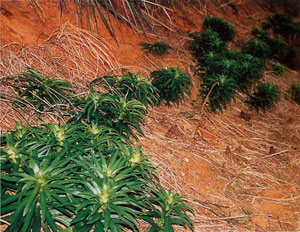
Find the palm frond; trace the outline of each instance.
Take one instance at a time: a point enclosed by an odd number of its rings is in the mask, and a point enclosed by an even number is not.
[[[72,0],[75,7],[76,20],[81,22],[79,23],[83,26],[83,18],[85,14],[85,16],[90,30],[95,32],[96,30],[98,33],[98,24],[97,19],[99,15],[105,27],[118,44],[118,42],[116,34],[116,30],[113,24],[113,18],[114,18],[122,35],[123,35],[120,22],[122,22],[128,25],[133,29],[137,31],[141,30],[146,37],[148,30],[157,34],[155,27],[151,20],[153,18],[151,15],[150,9],[155,7],[157,8],[161,8],[165,11],[170,9],[166,7],[158,2],[154,1],[141,1],[121,0],[120,3],[121,8],[117,10],[111,0]],[[40,14],[44,15],[41,7],[38,3],[38,0],[29,0],[35,11],[40,17]],[[58,0],[59,2],[60,16],[62,16],[63,10],[65,8],[67,8],[68,4],[65,0]]]

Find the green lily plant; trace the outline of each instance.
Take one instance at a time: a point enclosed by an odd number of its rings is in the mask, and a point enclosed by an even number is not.
[[[283,75],[285,72],[285,68],[281,63],[277,62],[276,63],[272,65],[272,68],[276,75]]]
[[[203,26],[202,26],[204,30],[210,29],[218,33],[219,37],[225,42],[232,41],[235,39],[235,32],[234,27],[222,19],[218,17],[214,16],[215,17],[205,17],[203,24]]]
[[[199,60],[198,61],[202,63],[203,59],[202,57],[209,52],[221,53],[226,47],[226,43],[221,39],[218,33],[209,28],[204,31],[200,33],[194,33],[190,34],[190,36],[193,40],[192,39],[191,47],[195,57]]]
[[[103,76],[94,80],[91,84],[97,83],[98,82],[103,83],[105,88],[108,92],[112,94],[117,92],[118,93],[130,100],[134,99],[139,101],[148,107],[148,105],[153,106],[156,104],[159,96],[158,91],[152,84],[147,81],[145,77],[128,72],[127,74],[114,76]]]
[[[67,81],[62,80],[51,77],[46,77],[41,74],[33,69],[28,67],[26,73],[24,73],[13,80],[15,84],[13,86],[19,96],[19,100],[15,101],[15,105],[18,107],[24,107],[28,106],[37,110],[38,114],[44,111],[54,111],[62,115],[67,114],[68,109],[72,107],[73,103],[74,97],[75,92],[71,84]]]
[[[124,134],[128,137],[131,135],[136,138],[138,138],[133,131],[132,127],[136,129],[140,134],[144,134],[143,133],[140,127],[140,122],[144,119],[144,115],[146,112],[146,107],[140,102],[134,99],[129,100],[125,97],[114,95],[107,93],[101,93],[94,91],[92,87],[90,88],[91,94],[84,99],[82,99],[74,104],[82,109],[79,114],[74,116],[73,118],[69,120],[70,123],[74,121],[77,122],[81,121],[87,123],[91,123],[93,122],[100,125],[105,125],[110,127],[116,129],[119,133]]]
[[[200,96],[201,94],[203,101],[201,102],[205,103],[208,99],[209,105],[213,113],[216,113],[218,109],[221,113],[223,108],[225,108],[226,110],[228,103],[229,105],[234,98],[235,98],[236,88],[236,83],[234,79],[225,75],[226,74],[217,74],[213,76],[205,78],[204,79],[200,89]]]
[[[150,54],[151,54],[155,56],[162,56],[168,54],[170,49],[173,49],[170,46],[165,43],[161,41],[157,42],[155,42],[151,44],[152,43],[141,42],[138,44],[142,46],[142,50],[146,51],[144,52]]]
[[[150,227],[148,227],[147,232],[175,232],[173,225],[179,225],[184,227],[193,230],[193,223],[187,213],[193,214],[194,210],[188,205],[183,202],[183,197],[173,193],[171,190],[166,190],[160,187],[159,191],[154,191],[155,196],[147,198],[152,203],[149,206],[150,210],[142,218],[150,224]]]
[[[193,224],[186,212],[193,210],[183,203],[180,196],[166,191],[160,186],[155,169],[149,161],[142,153],[140,146],[135,149],[115,130],[95,123],[89,124],[78,123],[76,124],[56,125],[46,124],[42,127],[36,127],[17,125],[17,130],[5,134],[1,140],[1,156],[0,160],[2,169],[1,178],[1,207],[2,219],[9,222],[6,232],[23,231],[101,231],[122,231],[126,230],[139,231],[138,220],[144,220],[150,223],[150,227],[154,226],[153,221],[161,222],[159,225],[162,230],[170,228],[169,223],[193,228]],[[158,207],[153,207],[154,203]]]
[[[265,111],[269,110],[277,104],[280,99],[280,93],[281,95],[280,89],[278,86],[271,83],[263,83],[259,85],[258,85],[255,90],[253,94],[250,95],[248,100],[245,102],[250,105],[250,108],[254,108],[258,113],[260,109],[261,110]]]
[[[270,46],[264,41],[260,39],[256,38],[254,38],[250,40],[243,46],[242,51],[256,57],[266,59],[270,56],[271,52]]]
[[[192,83],[191,78],[185,73],[180,70],[178,66],[177,68],[171,67],[165,67],[165,68],[153,71],[150,75],[153,79],[152,81],[152,85],[156,87],[159,91],[159,94],[160,98],[158,104],[160,105],[162,101],[166,101],[166,105],[170,106],[171,104],[172,103],[177,105],[177,106],[184,100],[185,94],[190,95],[190,86]]]
[[[291,96],[292,100],[296,102],[299,106],[300,104],[300,81],[299,83],[295,83],[291,85],[290,90],[289,89]]]

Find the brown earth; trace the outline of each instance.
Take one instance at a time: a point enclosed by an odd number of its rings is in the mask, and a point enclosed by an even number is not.
[[[85,91],[87,82],[102,74],[129,71],[138,72],[146,76],[153,70],[165,66],[178,66],[184,71],[189,73],[193,79],[192,96],[177,108],[161,106],[150,110],[143,126],[145,136],[135,143],[143,145],[143,150],[158,167],[161,180],[165,187],[172,189],[178,193],[187,197],[187,201],[195,208],[196,214],[193,218],[196,231],[300,231],[300,107],[284,97],[272,112],[257,114],[249,110],[243,102],[246,96],[238,93],[237,99],[225,112],[215,115],[202,108],[198,94],[199,80],[193,73],[195,64],[188,49],[189,39],[186,32],[200,31],[203,19],[207,15],[217,15],[230,22],[237,29],[237,40],[246,40],[250,37],[249,32],[270,14],[264,5],[255,4],[251,1],[231,1],[235,9],[228,4],[214,5],[211,0],[198,7],[178,5],[171,11],[167,11],[172,21],[164,14],[156,21],[159,38],[152,35],[146,38],[141,33],[137,33],[127,26],[122,24],[123,38],[120,31],[116,31],[119,42],[119,46],[100,22],[99,35],[89,33],[76,28],[77,23],[72,4],[68,4],[69,12],[65,8],[61,18],[57,1],[39,1],[42,11],[35,10],[28,1],[0,1],[1,56],[0,65],[0,76],[12,75],[24,71],[24,67],[29,65],[47,75],[51,75],[71,81],[78,89]],[[142,41],[155,41],[163,40],[176,49],[162,59],[143,54],[138,43]],[[279,85],[286,92],[290,84],[300,81],[299,72],[288,69],[284,77],[277,77],[267,68],[264,79]],[[18,114],[12,112],[7,104],[1,103],[1,126],[3,132],[12,128],[15,120],[22,120]],[[82,27],[88,29],[86,19]],[[77,50],[83,55],[76,55]],[[118,26],[114,20],[115,29]],[[95,50],[89,51],[90,46]]]

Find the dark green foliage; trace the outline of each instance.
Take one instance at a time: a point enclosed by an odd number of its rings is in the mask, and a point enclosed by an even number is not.
[[[235,32],[234,27],[226,22],[222,19],[218,17],[205,17],[203,24],[203,30],[210,29],[216,32],[217,32],[221,39],[222,40],[225,42],[232,41],[235,39]]]
[[[143,219],[148,222],[151,226],[147,230],[147,232],[155,232],[160,231],[173,232],[174,230],[172,226],[173,224],[183,226],[188,227],[193,231],[193,224],[190,218],[187,214],[187,212],[194,212],[192,208],[183,202],[183,197],[173,193],[172,191],[161,188],[160,191],[153,191],[157,197],[155,198],[152,197],[148,198],[151,202],[150,209],[145,215],[146,215]],[[146,216],[151,215],[153,215],[154,220]]]
[[[293,22],[291,17],[287,15],[281,14],[276,14],[273,16],[268,18],[266,22],[263,23],[263,28],[268,29],[272,29],[273,33],[282,36],[285,40],[285,41],[289,43],[289,47],[281,41],[280,40],[274,41],[274,40],[269,42],[271,49],[275,54],[274,58],[278,59],[282,63],[286,64],[289,68],[299,68],[299,48],[300,28],[300,24]]]
[[[270,48],[270,58],[274,58],[280,61],[282,61],[286,58],[288,46],[287,45],[283,40],[274,38],[267,38],[266,41]]]
[[[227,76],[223,74],[217,74],[213,76],[205,78],[202,83],[201,86],[200,93],[204,103],[208,97],[209,101],[209,104],[211,109],[215,114],[218,110],[222,112],[222,108],[226,109],[228,104],[230,104],[232,99],[234,99],[234,95],[236,91],[236,84],[233,78]]]
[[[191,46],[194,53],[194,55],[199,61],[203,60],[202,56],[209,52],[212,52],[219,53],[226,48],[226,42],[222,41],[217,32],[214,31],[210,29],[208,29],[200,33],[194,33],[189,36],[193,39]]]
[[[287,53],[284,60],[282,61],[280,61],[290,68],[295,69],[299,69],[300,67],[299,62],[300,58],[300,52],[299,48],[295,47],[290,47],[287,49]]]
[[[269,34],[269,32],[265,30],[261,30],[255,27],[251,32],[252,35],[256,38],[263,40],[265,40],[270,37]]]
[[[210,73],[214,73],[214,69],[217,65],[219,63],[222,61],[223,57],[220,53],[217,53],[213,51],[210,51],[199,58],[199,63],[196,67],[196,69],[195,73],[199,75],[200,77],[204,78]]]
[[[288,47],[286,43],[283,40],[275,38],[270,37],[268,32],[264,30],[260,30],[256,28],[254,28],[252,32],[252,33],[256,39],[257,37],[258,39],[263,41],[268,44],[270,49],[270,53],[268,58],[274,58],[278,60],[284,60],[286,56],[287,48]]]
[[[273,71],[274,71],[276,75],[283,75],[285,72],[285,68],[281,63],[277,62],[276,63],[272,65]]]
[[[2,136],[1,143],[1,213],[2,219],[10,223],[6,231],[30,231],[37,232],[42,231],[59,231],[66,228],[72,231],[123,231],[127,229],[138,232],[138,225],[137,221],[142,219],[149,223],[151,228],[158,217],[165,222],[166,228],[173,230],[172,225],[188,226],[193,229],[193,224],[186,211],[194,211],[183,202],[180,196],[165,190],[159,184],[156,171],[146,157],[142,154],[141,147],[135,149],[125,143],[126,139],[113,129],[93,123],[90,125],[80,124],[73,124],[59,125],[46,124],[42,127],[33,127],[17,124],[17,129]]]
[[[150,105],[152,106],[156,104],[158,99],[158,90],[142,76],[133,74],[134,73],[128,73],[123,75],[111,76],[103,76],[94,80],[91,84],[99,82],[103,83],[108,92],[112,94],[119,93],[123,96],[130,100],[134,99],[139,101],[147,107]]]
[[[290,88],[291,97],[293,101],[295,101],[299,106],[300,104],[300,82],[298,83],[293,84]]]
[[[239,74],[239,62],[233,59],[225,59],[225,58],[218,61],[217,61],[209,66],[206,72],[206,75],[209,76],[217,74],[223,74],[230,78],[233,78]]]
[[[273,30],[274,34],[277,34],[283,36],[286,40],[291,36],[293,36],[299,33],[299,29],[296,23],[293,22],[290,16],[282,14],[275,14],[274,16],[270,17],[268,17],[266,22],[263,23],[262,26],[264,30],[271,29]]]
[[[280,99],[280,89],[278,86],[271,83],[263,83],[259,85],[258,85],[255,90],[253,94],[250,95],[248,100],[245,102],[249,104],[251,109],[253,109],[254,108],[258,113],[260,109],[261,110],[265,111],[270,109],[277,104]]]
[[[227,59],[230,59],[238,61],[241,59],[243,59],[244,53],[241,52],[236,50],[237,49],[226,49],[222,51],[222,56]]]
[[[146,112],[146,107],[140,102],[134,99],[129,100],[125,97],[123,97],[106,93],[99,93],[95,91],[91,87],[91,95],[75,103],[76,106],[82,108],[79,114],[73,117],[69,122],[76,121],[76,122],[80,121],[88,123],[92,123],[93,122],[100,125],[105,125],[115,129],[122,134],[124,133],[128,138],[131,135],[137,138],[131,127],[136,128],[142,135],[142,131],[140,127],[140,123],[143,119]]]
[[[220,62],[223,58],[223,56],[219,53],[213,51],[209,51],[211,52],[208,52],[199,58],[199,66],[198,64],[199,70],[203,70],[210,69],[210,67],[213,67],[216,63]]]
[[[269,57],[271,53],[271,51],[269,45],[265,42],[264,41],[257,38],[254,38],[249,41],[243,46],[242,51],[256,57],[265,59]]]
[[[185,94],[189,95],[190,93],[190,85],[192,84],[191,79],[188,75],[180,70],[179,67],[175,68],[176,67],[167,67],[162,69],[153,71],[150,75],[153,79],[152,81],[152,85],[156,87],[159,91],[160,98],[159,103],[159,105],[162,101],[166,101],[166,105],[170,106],[172,102],[178,106],[184,99]]]
[[[142,50],[145,50],[145,53],[148,53],[157,56],[162,56],[169,53],[169,49],[171,49],[171,47],[165,43],[161,41],[153,43],[151,43],[141,42],[138,44],[142,46]]]
[[[253,56],[249,54],[242,53],[235,50],[224,50],[223,54],[216,53],[210,52],[202,57],[204,65],[198,67],[196,71],[200,77],[204,78],[209,77],[213,75],[220,74],[224,74],[229,77],[235,80],[238,88],[242,91],[246,91],[252,87],[255,83],[261,79],[265,66],[263,60]]]
[[[238,70],[237,75],[233,76],[233,79],[236,81],[238,89],[244,92],[248,92],[248,90],[252,88],[252,86],[262,78],[265,66],[264,67],[264,62],[263,60],[256,57],[254,57],[249,54],[243,54],[238,61]]]
[[[40,113],[44,111],[48,111],[62,113],[60,114],[66,113],[67,109],[71,106],[74,99],[74,95],[75,91],[72,87],[71,83],[63,80],[57,79],[53,77],[49,78],[42,75],[38,72],[33,69],[28,67],[27,72],[20,75],[13,79],[13,83],[11,84],[18,94],[18,98],[15,102],[16,107],[29,107],[35,109]]]
[[[255,57],[249,54],[236,51],[237,50],[226,50],[223,54],[225,58],[226,58],[233,61],[230,62],[234,65],[226,71],[222,72],[223,73],[231,76],[236,82],[238,88],[242,91],[246,92],[258,81],[262,78],[265,66],[265,63],[263,59]]]

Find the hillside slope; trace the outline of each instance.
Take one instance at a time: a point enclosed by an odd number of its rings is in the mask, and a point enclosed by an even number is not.
[[[258,26],[268,16],[272,15],[266,6],[255,4],[251,1],[234,1],[230,4],[214,5],[210,0],[198,7],[186,6],[180,3],[168,12],[170,19],[164,14],[154,22],[157,26],[159,38],[151,34],[147,37],[135,32],[129,26],[122,25],[123,34],[116,29],[119,44],[110,36],[103,24],[99,22],[99,34],[91,33],[78,27],[71,3],[68,11],[65,9],[61,19],[57,1],[39,1],[44,14],[38,17],[29,2],[25,1],[1,1],[0,10],[1,21],[0,56],[0,77],[21,73],[26,66],[31,66],[45,75],[58,77],[72,82],[78,91],[83,93],[88,90],[87,83],[100,75],[120,73],[129,71],[148,76],[153,70],[167,66],[178,66],[192,77],[193,82],[191,99],[187,99],[179,108],[162,106],[150,109],[142,128],[145,134],[135,145],[142,145],[144,153],[157,165],[161,180],[165,187],[187,197],[187,202],[195,208],[196,213],[193,217],[196,231],[300,231],[300,107],[287,98],[282,98],[277,107],[268,113],[250,111],[244,101],[247,95],[239,93],[235,101],[223,113],[213,114],[203,107],[198,92],[200,81],[194,73],[195,62],[189,49],[190,39],[186,33],[200,30],[205,16],[217,15],[232,24],[237,32],[237,41],[248,40],[253,27]],[[263,80],[279,85],[286,92],[292,83],[300,82],[300,72],[288,69],[283,77],[276,76],[268,64]],[[138,43],[144,41],[164,41],[175,49],[162,58],[144,54]],[[0,122],[1,132],[10,131],[14,126],[14,121],[24,121],[23,116],[14,111],[7,102],[1,101],[1,117]],[[1,86],[1,91],[12,91],[5,86]],[[82,28],[88,29],[86,19]],[[239,43],[229,45],[235,48]],[[35,122],[28,116],[27,121]],[[118,23],[112,21],[116,28]]]

